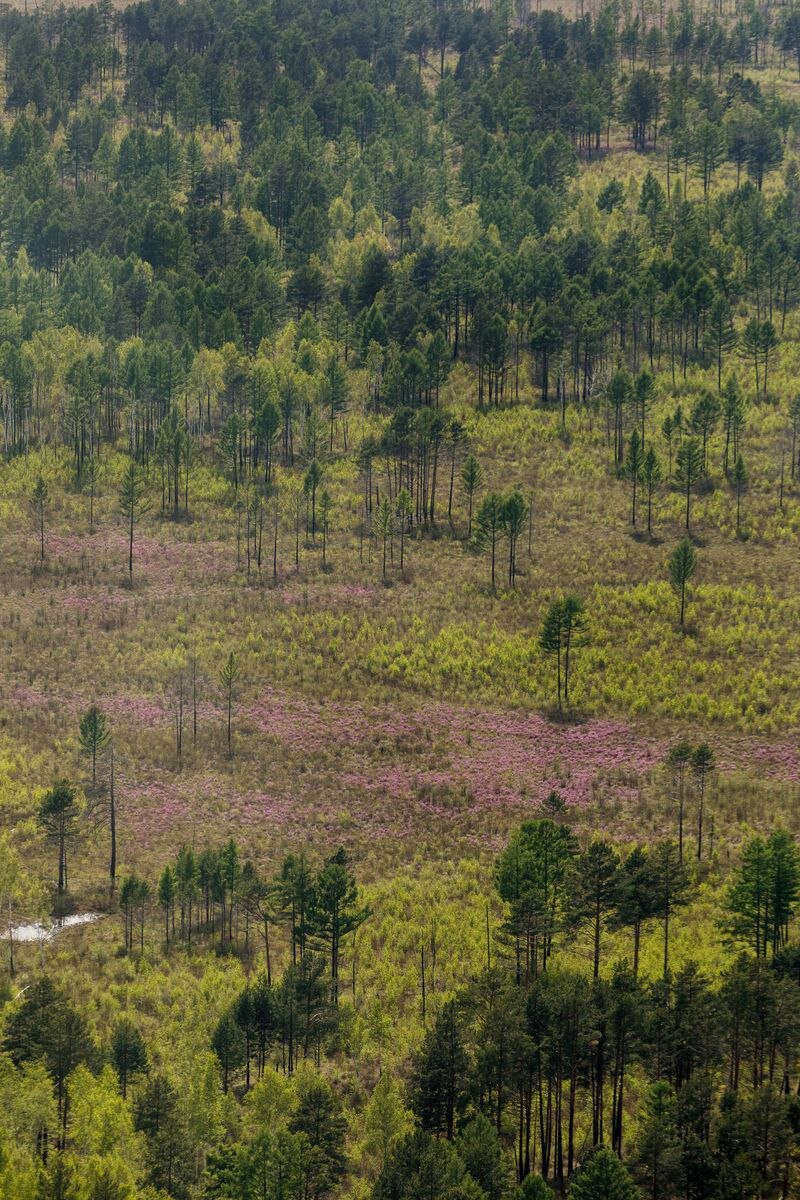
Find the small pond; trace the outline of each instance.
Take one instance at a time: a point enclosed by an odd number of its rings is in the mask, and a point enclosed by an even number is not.
[[[11,932],[14,942],[34,942],[51,940],[63,931],[67,929],[91,923],[99,919],[100,914],[90,912],[74,914],[54,919],[49,923],[39,922],[19,925],[12,927]],[[8,937],[8,929],[3,936]]]

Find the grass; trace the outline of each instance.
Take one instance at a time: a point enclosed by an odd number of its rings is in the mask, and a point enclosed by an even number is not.
[[[174,522],[152,511],[137,531],[133,588],[126,583],[126,537],[116,512],[114,487],[122,461],[109,455],[97,508],[97,532],[87,535],[87,498],[71,489],[68,464],[48,451],[42,462],[11,462],[0,474],[0,497],[5,519],[2,725],[9,764],[9,806],[20,818],[32,814],[36,793],[55,773],[86,774],[75,744],[78,716],[95,700],[110,716],[118,745],[123,864],[141,867],[172,854],[181,841],[240,832],[251,849],[274,858],[300,842],[346,843],[357,852],[395,859],[495,848],[554,785],[584,810],[601,794],[618,830],[636,810],[671,739],[686,731],[728,748],[719,755],[726,773],[754,761],[753,794],[787,788],[798,776],[790,734],[800,711],[796,670],[798,601],[789,572],[799,505],[789,490],[781,520],[768,477],[779,421],[769,405],[751,409],[745,448],[754,484],[746,500],[747,540],[732,537],[729,496],[721,481],[693,506],[699,565],[683,633],[665,575],[665,556],[681,533],[682,500],[667,490],[659,497],[652,539],[630,530],[628,485],[611,471],[601,418],[572,420],[566,444],[559,434],[559,415],[536,408],[530,390],[517,408],[482,414],[468,407],[468,381],[459,373],[450,386],[493,487],[519,483],[534,496],[530,553],[524,548],[518,588],[494,594],[488,586],[488,558],[464,541],[465,513],[457,495],[454,538],[445,519],[435,536],[410,540],[406,575],[383,584],[378,559],[359,561],[354,470],[341,461],[329,470],[334,505],[329,571],[322,571],[319,543],[303,545],[299,572],[294,570],[292,529],[281,532],[279,579],[248,583],[237,569],[232,489],[208,466],[195,472],[193,520]],[[545,603],[561,588],[580,591],[589,609],[590,643],[575,656],[571,721],[553,721],[554,667],[539,652],[535,638]],[[200,663],[198,740],[178,770],[173,731],[177,681],[194,649]],[[40,566],[26,492],[40,464],[52,483],[46,561]],[[233,647],[243,666],[234,715],[235,756],[226,757],[220,665]],[[677,397],[665,393],[651,422],[654,430]],[[79,870],[91,879],[94,854],[85,847]]]
[[[800,366],[800,317],[788,320],[768,399],[750,404],[743,448],[751,483],[743,502],[743,536],[736,536],[734,497],[722,474],[720,433],[710,442],[711,485],[693,500],[692,532],[699,560],[683,631],[665,572],[666,557],[683,532],[683,497],[665,485],[656,497],[652,536],[630,526],[630,488],[611,463],[605,413],[545,410],[524,363],[520,404],[479,412],[472,375],[459,364],[442,400],[461,417],[490,488],[520,487],[533,504],[530,536],[522,539],[517,588],[491,590],[487,555],[466,538],[466,509],[457,485],[452,526],[446,516],[446,455],[436,528],[410,538],[402,576],[395,557],[385,581],[376,549],[360,541],[360,488],[355,464],[339,447],[325,474],[333,502],[327,569],[323,571],[320,540],[303,540],[296,570],[292,521],[282,516],[277,580],[269,557],[249,581],[237,557],[234,489],[207,452],[191,478],[191,518],[172,521],[154,505],[136,531],[133,585],[127,579],[127,540],[116,502],[125,456],[105,447],[92,534],[87,496],[74,486],[69,458],[49,448],[0,466],[0,652],[0,815],[34,874],[51,883],[56,856],[35,825],[41,791],[60,775],[88,781],[77,738],[79,716],[97,702],[112,722],[116,755],[120,875],[135,869],[152,880],[185,842],[200,848],[233,836],[264,872],[276,872],[285,854],[307,848],[315,860],[344,844],[374,913],[345,952],[343,1054],[327,1065],[350,1099],[350,1153],[367,1161],[364,1103],[377,1078],[405,1069],[422,1032],[419,954],[436,942],[436,976],[428,981],[430,1013],[486,964],[486,922],[491,957],[502,953],[501,907],[493,892],[491,862],[519,820],[541,814],[546,795],[557,790],[582,844],[597,832],[623,846],[676,833],[676,810],[662,761],[677,739],[709,740],[718,760],[707,800],[707,835],[713,822],[715,856],[694,870],[698,887],[691,905],[674,916],[671,955],[674,968],[698,958],[708,975],[718,978],[734,955],[717,928],[721,889],[746,837],[780,822],[799,833],[800,603],[795,582],[800,490],[789,476],[779,503],[781,448],[787,444],[787,406]],[[134,1012],[155,1061],[192,1088],[182,1100],[191,1121],[210,1130],[234,1129],[241,1116],[221,1094],[209,1045],[212,1029],[257,960],[160,946],[159,916],[153,912],[144,956],[121,955],[122,926],[107,897],[108,830],[102,821],[87,821],[69,856],[73,904],[105,912],[102,920],[41,946],[18,947],[20,981],[45,965],[88,1010],[94,1034],[105,1048],[118,1015]],[[637,224],[635,186],[653,160],[616,150],[585,169],[578,184],[585,198],[564,217],[564,229],[599,222],[619,231]],[[584,597],[589,638],[575,656],[570,713],[554,713],[554,670],[536,644],[542,614],[553,596],[569,589]],[[716,379],[694,363],[674,381],[664,352],[647,432],[665,461],[662,418]],[[349,446],[381,430],[385,418],[363,412],[364,380],[354,371]],[[227,754],[221,665],[233,649],[242,667],[233,710],[233,755]],[[50,485],[45,562],[40,564],[29,490],[40,472]],[[614,176],[631,183],[628,207],[606,218],[593,199]],[[653,923],[642,940],[641,970],[648,979],[661,974],[661,933]],[[592,950],[583,933],[560,956],[565,964],[586,969]],[[192,654],[198,661],[198,731],[193,738],[188,669]],[[604,937],[604,964],[631,953],[628,935]],[[185,695],[183,756],[179,763],[174,739],[180,677]],[[750,391],[749,365],[731,356],[727,365]],[[368,1169],[348,1183],[348,1195],[364,1195]],[[288,960],[288,946],[278,937],[276,971]],[[690,801],[686,832],[690,850],[695,815]]]

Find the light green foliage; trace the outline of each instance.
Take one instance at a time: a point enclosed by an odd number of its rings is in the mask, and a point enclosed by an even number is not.
[[[624,1166],[596,1141],[586,1088],[615,1069],[599,1056],[629,1013],[589,1012],[588,993],[612,1004],[624,985],[635,910],[639,980],[657,1008],[646,1031],[631,1021],[624,1098],[624,1155],[647,1194],[777,1195],[793,1153],[788,1102],[750,1064],[724,1104],[733,1036],[714,1054],[714,1120],[695,1121],[705,1070],[677,1077],[699,1040],[694,1026],[654,1070],[656,1036],[697,1002],[705,1046],[736,988],[755,980],[783,1024],[762,1056],[787,1095],[796,1094],[796,731],[800,724],[798,541],[800,534],[800,318],[796,277],[798,17],[792,6],[548,13],[525,3],[335,6],[182,4],[164,16],[147,0],[131,14],[28,8],[0,13],[4,45],[3,252],[0,256],[1,740],[0,933],[16,959],[0,983],[11,1032],[45,969],[60,984],[63,1043],[0,1063],[0,1200],[228,1200],[420,1200],[545,1200],[554,1189],[516,1158],[526,1102],[554,1092],[550,1055],[580,1092],[568,1196],[627,1200],[635,1194]],[[421,1133],[411,1070],[444,1014],[458,1012],[474,1076],[460,1092],[451,1140]],[[16,946],[4,926],[49,915],[58,906],[99,915],[94,923]],[[685,771],[684,867],[676,866],[676,797],[662,767],[668,747],[688,737],[698,747]],[[659,894],[639,907],[616,894],[617,860],[641,843],[640,874]],[[710,1144],[722,1178],[698,1186],[685,1173],[697,1141]],[[262,1062],[246,1005],[256,988],[272,1007]],[[110,897],[106,879],[113,798],[121,885]],[[560,1015],[547,1039],[536,1041],[531,995]],[[143,1040],[133,1071],[119,1071],[126,1027]],[[58,1039],[44,1012],[22,1040]],[[105,750],[114,727],[115,793]]]

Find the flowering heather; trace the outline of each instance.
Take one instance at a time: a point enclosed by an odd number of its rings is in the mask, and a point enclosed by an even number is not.
[[[50,706],[53,702],[53,697],[40,690],[22,685],[14,685],[9,689],[6,699],[9,704],[22,709],[45,708]]]
[[[65,610],[85,616],[100,616],[106,614],[109,609],[115,609],[124,608],[130,599],[129,595],[121,591],[108,590],[85,593],[77,591],[68,591],[60,597],[60,604]]]
[[[137,533],[134,545],[134,578],[141,582],[164,586],[185,579],[201,583],[228,576],[231,570],[230,547],[221,542],[180,540],[170,537],[159,539]],[[127,563],[128,543],[125,532],[117,527],[95,533],[91,539],[80,535],[50,534],[47,547],[48,559],[64,567],[85,571],[95,569],[104,573],[117,574],[123,579]]]
[[[127,761],[119,780],[121,824],[127,838],[126,853],[134,859],[147,848],[224,835],[237,829],[249,850],[271,856],[314,841],[342,843],[365,853],[383,846],[392,853],[456,843],[479,853],[499,848],[516,820],[539,813],[543,797],[555,790],[572,811],[592,807],[594,828],[607,828],[606,811],[618,837],[635,836],[643,797],[667,786],[660,769],[670,743],[621,720],[599,719],[572,724],[552,722],[538,715],[463,707],[435,701],[403,709],[384,704],[372,710],[357,702],[318,701],[269,686],[252,702],[238,705],[235,718],[253,758],[235,773],[187,771],[180,776],[138,759]],[[750,741],[719,745],[718,762],[722,774],[757,765],[760,779],[777,784],[798,782],[797,754],[791,744]],[[141,737],[160,729],[171,736],[172,712],[160,697],[106,695],[98,701],[117,726]],[[224,726],[224,706],[206,699],[199,708],[203,730]],[[73,696],[66,703],[71,711],[80,707]]]

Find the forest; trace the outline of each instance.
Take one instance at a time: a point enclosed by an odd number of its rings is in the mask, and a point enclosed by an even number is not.
[[[427,0],[155,0],[30,3],[0,6],[0,1200],[788,1200],[800,1191],[800,12],[788,0]]]

